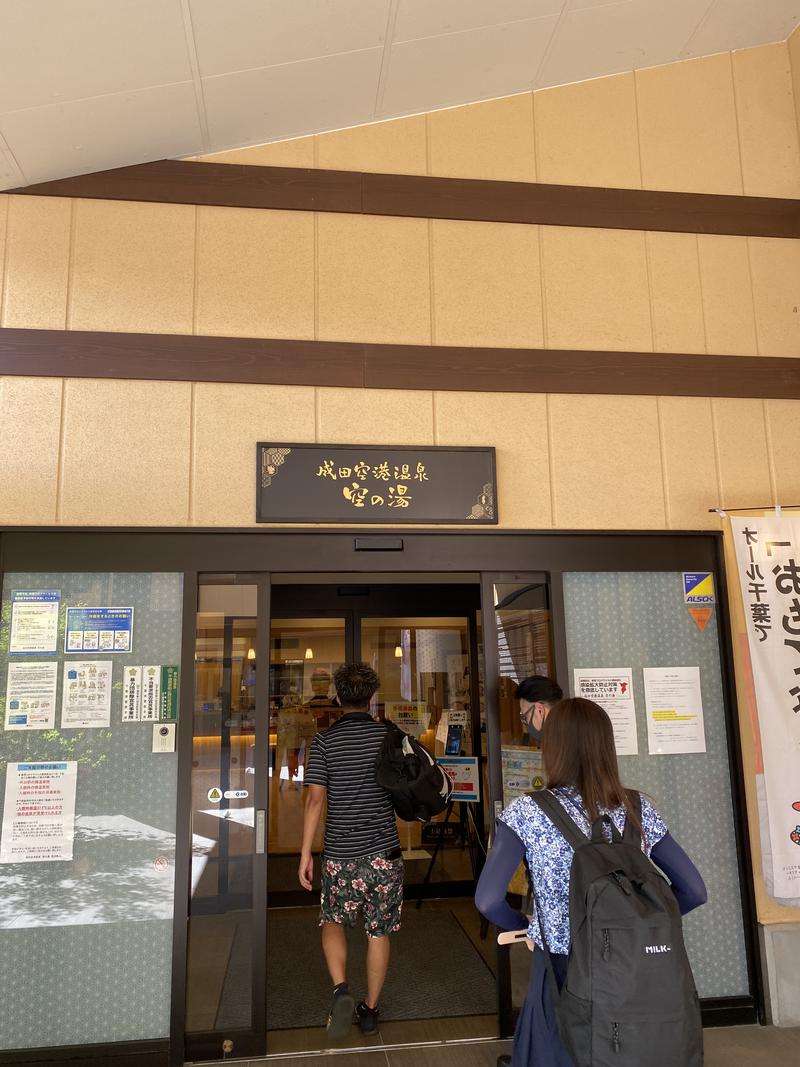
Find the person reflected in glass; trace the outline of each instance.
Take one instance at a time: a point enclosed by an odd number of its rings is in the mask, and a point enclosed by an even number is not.
[[[315,720],[317,730],[324,730],[333,723],[341,712],[341,708],[335,694],[332,698],[329,694],[332,680],[330,671],[323,667],[318,667],[312,672],[310,680],[313,695],[305,702],[305,707],[309,708]]]

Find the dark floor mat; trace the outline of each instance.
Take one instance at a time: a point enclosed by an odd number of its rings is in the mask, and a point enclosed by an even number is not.
[[[451,911],[442,908],[417,910],[408,906],[404,908],[402,932],[392,937],[392,958],[381,1004],[381,1019],[393,1021],[496,1013],[496,986],[494,976]],[[275,1030],[324,1026],[332,988],[321,951],[317,909],[272,910],[268,920],[268,1029]],[[217,1030],[250,1026],[250,964],[251,940],[247,926],[238,927],[228,963],[216,1024]],[[349,951],[348,978],[353,995],[359,1000],[365,993],[366,938],[361,928],[348,931]]]

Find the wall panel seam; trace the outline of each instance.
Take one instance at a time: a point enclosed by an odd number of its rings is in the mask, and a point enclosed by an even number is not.
[[[549,491],[551,510],[551,526],[557,528],[557,508],[555,462],[555,454],[553,441],[551,404],[552,398],[550,394],[545,394],[547,438],[549,485]]]
[[[0,279],[3,283],[0,287],[0,323],[5,322],[5,315],[6,295],[8,284],[7,257],[8,243],[9,245],[8,233],[10,222],[10,196],[0,194],[2,223],[3,242],[0,251]]]
[[[67,392],[69,379],[61,380],[59,436],[56,475],[55,525],[60,525],[63,517],[63,500],[65,473],[65,448],[66,426]]]
[[[70,225],[67,278],[67,298],[65,312],[65,329],[72,330],[76,254],[78,221],[79,203],[74,199],[70,199]]]
[[[745,242],[745,248],[747,268],[749,283],[750,304],[753,326],[753,330],[756,341],[756,350],[759,355],[764,355],[759,328],[758,316],[756,312],[756,303],[752,264],[751,247],[752,238],[748,237]]]
[[[672,529],[670,498],[668,488],[669,483],[668,474],[668,464],[665,440],[663,411],[662,407],[663,397],[656,397],[656,404],[659,450],[663,500],[664,520],[667,529]]]
[[[728,52],[732,96],[736,128],[738,157],[740,170],[740,186],[743,196],[745,193],[745,173],[744,156],[742,140],[742,126],[740,118],[740,110],[732,52]]]

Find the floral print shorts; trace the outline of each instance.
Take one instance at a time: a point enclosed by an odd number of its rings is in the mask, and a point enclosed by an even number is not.
[[[382,937],[400,930],[403,895],[404,866],[402,858],[393,859],[377,856],[345,860],[334,860],[323,858],[321,873],[321,896],[320,925],[331,922],[353,927],[361,910],[366,933],[370,937]]]

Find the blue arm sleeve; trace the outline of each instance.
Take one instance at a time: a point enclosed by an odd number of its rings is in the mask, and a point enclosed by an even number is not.
[[[525,850],[523,843],[515,832],[503,823],[498,820],[493,845],[477,884],[475,900],[476,907],[488,919],[502,930],[514,930],[528,927],[528,921],[522,914],[513,910],[506,900],[509,883],[519,865],[524,860]]]
[[[652,849],[651,858],[670,880],[672,890],[677,900],[682,915],[707,902],[707,890],[700,873],[678,843],[667,833]]]

